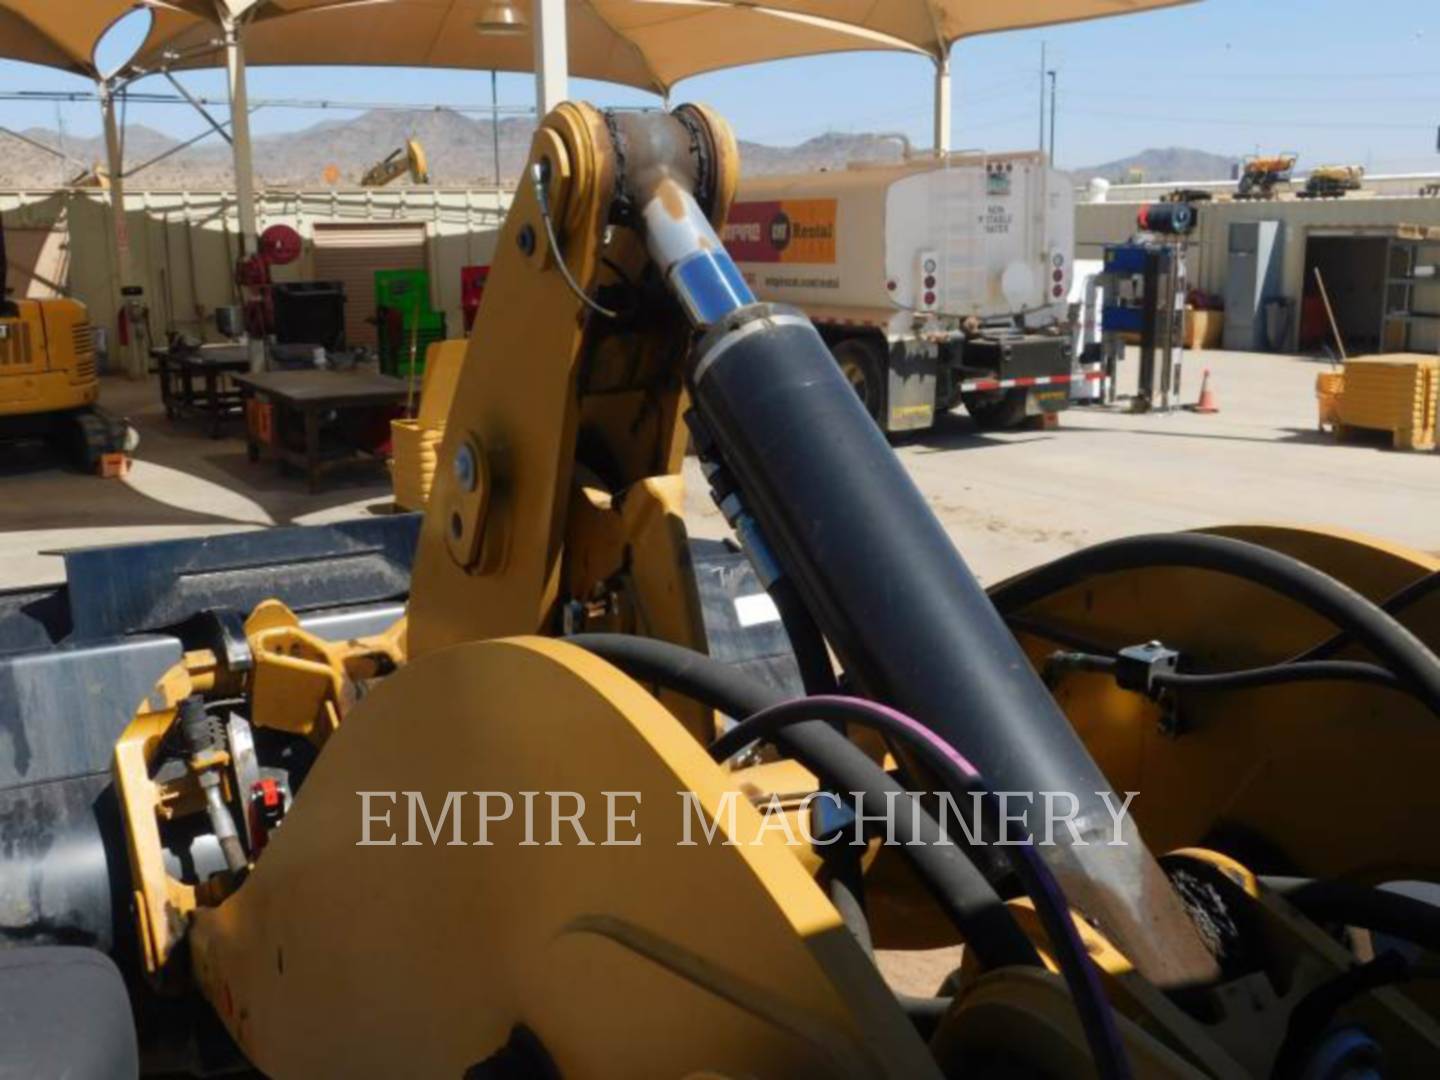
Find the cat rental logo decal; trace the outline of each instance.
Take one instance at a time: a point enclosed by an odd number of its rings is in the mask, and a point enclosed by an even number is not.
[[[742,202],[734,204],[721,236],[731,255],[737,262],[768,263],[831,264],[836,262],[836,235],[837,199],[812,199]]]

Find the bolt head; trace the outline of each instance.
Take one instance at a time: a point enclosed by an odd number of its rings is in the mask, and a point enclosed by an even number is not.
[[[477,480],[477,464],[472,446],[463,443],[455,455],[453,466],[454,476],[457,483],[463,491],[468,493],[475,491]]]

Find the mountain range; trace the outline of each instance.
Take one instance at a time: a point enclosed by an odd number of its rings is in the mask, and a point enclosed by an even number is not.
[[[1136,172],[1146,182],[1162,183],[1184,181],[1222,181],[1232,179],[1240,159],[1188,148],[1172,147],[1161,149],[1148,149],[1131,156],[1091,167],[1070,170],[1078,183],[1097,177],[1114,182],[1126,181]]]
[[[297,132],[259,136],[253,141],[255,172],[260,183],[271,188],[317,188],[356,185],[367,168],[414,137],[424,146],[434,184],[455,187],[495,183],[497,155],[501,182],[513,183],[527,156],[534,122],[522,117],[501,118],[495,126],[488,117],[438,110],[372,110],[344,120],[327,120]],[[127,180],[132,187],[206,189],[231,187],[230,147],[216,138],[179,150],[180,141],[142,125],[129,125],[125,133],[126,171],[162,155],[169,155]],[[900,161],[909,147],[904,135],[831,132],[788,147],[740,140],[744,172],[758,174],[841,168],[851,161]],[[104,158],[103,139],[67,136],[48,128],[30,128],[20,133],[27,139],[61,152],[63,158],[0,132],[0,187],[54,187],[68,183]],[[1097,176],[1120,181],[1131,167],[1143,168],[1147,181],[1222,179],[1230,177],[1234,159],[1194,150],[1170,147],[1073,172],[1079,182]]]

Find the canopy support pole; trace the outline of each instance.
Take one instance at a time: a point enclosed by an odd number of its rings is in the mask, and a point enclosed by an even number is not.
[[[568,47],[566,17],[566,0],[535,0],[533,7],[533,30],[537,99],[537,119],[541,120],[560,103],[568,98]]]
[[[98,83],[107,158],[109,207],[113,236],[113,246],[110,252],[110,269],[115,288],[116,348],[122,348],[124,374],[131,379],[144,379],[148,368],[148,331],[142,287],[138,284],[126,221],[122,143],[116,115],[114,89],[109,83]]]
[[[952,148],[952,82],[949,56],[936,60],[936,69],[934,95],[934,144],[936,156],[943,157],[948,155]]]
[[[243,39],[243,25],[221,3],[218,7],[224,37],[232,134],[231,139],[237,207],[239,242],[239,257],[241,261],[258,253],[252,148],[250,133],[245,55]],[[248,343],[251,370],[256,372],[265,370],[264,340],[251,337]],[[237,266],[231,268],[231,273],[239,275]]]

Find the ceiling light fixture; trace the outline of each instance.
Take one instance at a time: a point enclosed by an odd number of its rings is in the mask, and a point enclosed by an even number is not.
[[[518,36],[527,33],[529,29],[528,23],[524,16],[518,11],[513,3],[498,0],[486,5],[482,10],[481,16],[474,28],[483,35],[492,36]]]

